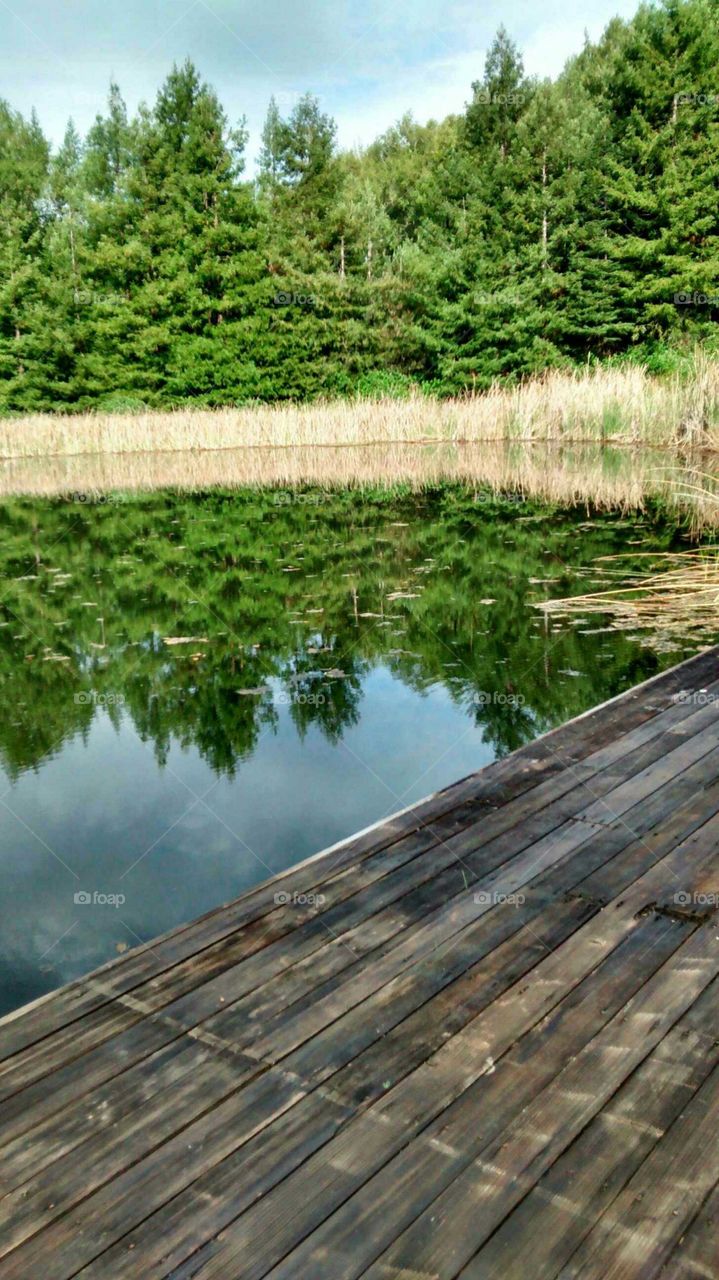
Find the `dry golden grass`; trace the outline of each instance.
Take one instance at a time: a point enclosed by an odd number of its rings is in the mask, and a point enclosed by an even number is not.
[[[719,449],[719,363],[699,356],[694,378],[652,378],[641,367],[607,368],[570,373],[554,371],[514,389],[496,387],[482,394],[446,401],[420,395],[401,401],[390,399],[210,410],[185,408],[177,411],[58,416],[46,414],[0,420],[0,458],[21,458],[84,454],[114,454],[264,447],[352,446],[498,440],[604,441],[665,447],[678,444]]]
[[[598,557],[592,568],[610,578],[615,575],[623,584],[619,587],[545,602],[537,606],[552,617],[583,618],[599,615],[610,620],[609,629],[637,632],[643,644],[656,648],[671,648],[676,640],[690,636],[693,640],[714,643],[719,619],[719,548],[708,546],[674,553],[646,553],[647,569],[627,573],[628,555]]]

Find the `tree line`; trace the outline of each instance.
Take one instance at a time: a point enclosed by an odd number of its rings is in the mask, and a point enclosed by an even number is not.
[[[463,113],[421,126],[407,115],[364,150],[340,151],[334,121],[308,93],[285,116],[270,102],[256,178],[246,176],[247,129],[230,124],[216,94],[189,61],[171,71],[153,103],[130,117],[117,84],[84,139],[70,122],[61,147],[52,150],[34,114],[29,121],[0,100],[0,412],[183,405],[223,405],[363,394],[402,394],[415,385],[445,395],[588,360],[641,359],[660,372],[689,342],[712,342],[719,313],[719,0],[663,0],[642,7],[631,21],[613,20],[597,44],[588,42],[554,82],[528,77],[514,42],[500,29]]]

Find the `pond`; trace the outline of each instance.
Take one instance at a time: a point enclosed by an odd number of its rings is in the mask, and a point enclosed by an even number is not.
[[[557,619],[536,607],[546,598],[578,595],[609,581],[603,557],[625,553],[621,573],[635,569],[645,553],[686,546],[675,525],[560,509],[461,485],[442,485],[422,493],[305,489],[108,494],[105,498],[7,498],[1,506],[0,656],[2,689],[0,820],[2,883],[1,1009],[7,1012],[133,946],[234,897],[255,883],[462,776],[697,650],[691,632],[659,640],[595,614],[566,613]]]

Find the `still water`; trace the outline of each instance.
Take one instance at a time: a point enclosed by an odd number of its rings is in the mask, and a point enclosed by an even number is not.
[[[602,557],[624,551],[628,573],[634,555],[685,545],[675,528],[644,520],[563,512],[455,486],[416,496],[254,490],[110,495],[104,500],[7,499],[0,508],[1,884],[0,1011],[7,1011],[239,893],[285,867],[472,771],[696,650],[696,640],[679,633],[668,644],[580,613],[552,623],[536,605],[549,597],[577,595],[608,581]]]

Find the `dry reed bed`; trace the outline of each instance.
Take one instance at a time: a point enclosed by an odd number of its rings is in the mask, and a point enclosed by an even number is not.
[[[647,570],[627,573],[627,554],[598,557],[592,568],[610,577],[615,576],[623,583],[620,587],[546,601],[535,606],[554,618],[577,619],[598,615],[612,619],[610,629],[642,632],[642,643],[656,648],[671,647],[676,640],[688,638],[715,644],[719,621],[719,546],[706,546],[673,553],[647,553]]]
[[[719,449],[719,363],[700,356],[690,381],[676,376],[656,380],[639,367],[589,369],[572,373],[554,371],[514,389],[495,387],[484,393],[444,402],[421,394],[406,400],[352,401],[295,405],[117,414],[38,415],[0,421],[0,458],[39,457],[93,453],[114,454],[236,448],[250,446],[275,447],[338,446],[441,441],[532,440],[598,440],[666,447],[678,443]]]

